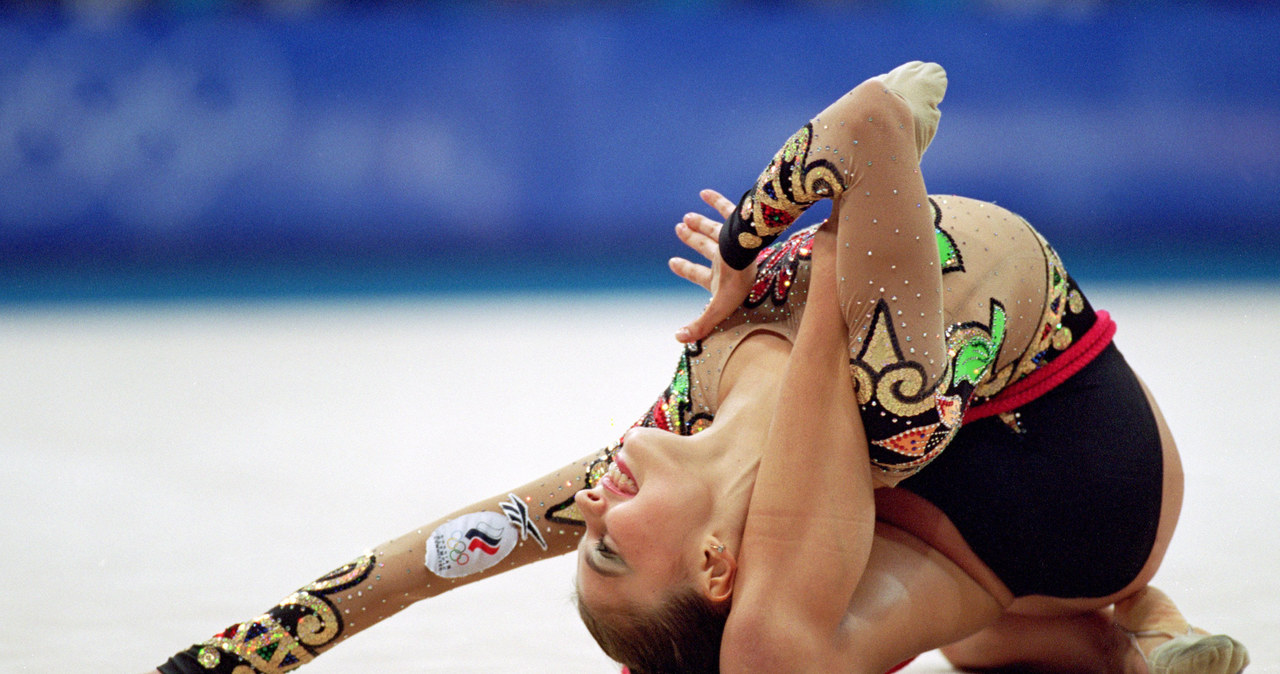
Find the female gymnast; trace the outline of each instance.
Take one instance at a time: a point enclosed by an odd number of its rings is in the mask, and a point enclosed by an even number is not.
[[[1023,219],[989,203],[925,194],[918,161],[933,132],[946,80],[939,66],[914,62],[856,87],[793,136],[737,206],[712,191],[702,195],[727,221],[723,227],[700,215],[687,215],[677,233],[711,265],[674,260],[671,268],[714,293],[706,311],[677,336],[686,343],[670,387],[619,443],[514,490],[472,505],[374,549],[297,591],[260,616],[234,625],[168,660],[159,672],[289,672],[351,635],[420,600],[542,558],[579,549],[579,605],[589,629],[609,654],[637,672],[843,670],[876,673],[939,646],[957,667],[980,669],[1016,665],[1085,671],[1237,672],[1248,662],[1244,646],[1191,628],[1169,599],[1148,585],[1167,549],[1181,504],[1182,474],[1176,451],[1158,409],[1111,342],[1114,325],[1105,312],[1093,310],[1048,244]],[[828,222],[768,246],[808,206],[825,197],[834,201]]]

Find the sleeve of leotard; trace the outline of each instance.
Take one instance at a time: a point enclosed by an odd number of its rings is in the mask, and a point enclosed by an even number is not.
[[[575,551],[585,526],[572,497],[600,477],[613,448],[580,459],[525,485],[475,503],[374,548],[297,590],[257,617],[234,624],[169,659],[157,669],[164,674],[240,674],[288,671],[309,661],[345,639],[419,601],[526,564]]]
[[[838,195],[832,180],[836,174],[814,171],[802,159],[809,155],[813,132],[811,123],[792,136],[778,151],[752,188],[745,192],[722,228],[719,237],[719,253],[726,264],[735,269],[744,269],[806,210],[817,201]]]

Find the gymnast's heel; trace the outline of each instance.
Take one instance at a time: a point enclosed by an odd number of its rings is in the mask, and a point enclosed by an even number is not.
[[[904,99],[908,104],[912,112],[918,157],[920,159],[930,144],[938,128],[940,117],[938,106],[944,98],[948,82],[945,70],[939,64],[914,61],[902,65],[885,74],[876,77],[889,89]]]
[[[1134,648],[1142,653],[1137,639],[1147,637],[1169,637],[1169,641],[1162,643],[1145,656],[1149,674],[1236,674],[1244,670],[1250,662],[1247,649],[1243,644],[1226,635],[1197,634],[1189,631],[1181,636],[1158,630],[1135,632],[1126,632]]]

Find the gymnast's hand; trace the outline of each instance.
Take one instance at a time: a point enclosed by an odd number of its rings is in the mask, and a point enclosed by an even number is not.
[[[722,224],[697,213],[688,213],[676,227],[676,233],[683,242],[708,260],[710,266],[698,264],[679,257],[669,260],[669,267],[675,274],[708,290],[713,296],[700,316],[676,332],[676,339],[684,344],[703,339],[714,327],[738,308],[746,297],[755,280],[756,266],[754,262],[741,271],[731,268],[721,258],[718,247],[719,234]],[[728,218],[736,206],[717,191],[707,189],[700,193],[701,198],[724,218]]]

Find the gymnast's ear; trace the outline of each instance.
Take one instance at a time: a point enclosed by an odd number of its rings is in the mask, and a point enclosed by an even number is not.
[[[728,551],[724,545],[715,540],[711,540],[704,546],[702,561],[698,579],[704,596],[713,602],[718,603],[728,600],[732,595],[737,565],[735,556]]]

